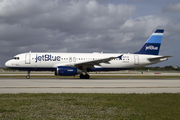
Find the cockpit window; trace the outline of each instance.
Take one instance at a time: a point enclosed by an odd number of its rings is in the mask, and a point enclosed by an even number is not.
[[[19,60],[19,57],[15,57],[12,59],[16,60]]]

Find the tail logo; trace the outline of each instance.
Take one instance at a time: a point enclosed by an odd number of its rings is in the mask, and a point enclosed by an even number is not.
[[[146,46],[146,50],[158,50],[158,47],[155,47],[151,45],[152,46]]]

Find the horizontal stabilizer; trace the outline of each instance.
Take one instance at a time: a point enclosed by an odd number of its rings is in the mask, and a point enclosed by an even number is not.
[[[171,56],[160,56],[158,57],[153,58],[149,58],[147,59],[151,62],[158,61],[164,61],[168,59],[169,57],[173,57]]]

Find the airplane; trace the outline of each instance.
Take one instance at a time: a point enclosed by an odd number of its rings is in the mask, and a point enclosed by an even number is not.
[[[163,35],[164,31],[164,29],[157,29],[149,38],[145,43],[141,49],[133,54],[127,53],[129,54],[119,53],[102,53],[104,52],[98,53],[97,52],[91,53],[52,53],[32,52],[19,54],[14,56],[14,58],[6,62],[5,65],[8,68],[20,70],[24,70],[28,71],[28,73],[26,77],[28,80],[30,77],[30,71],[54,71],[55,75],[62,76],[73,76],[81,74],[79,75],[80,79],[89,79],[90,77],[88,73],[90,72],[97,71],[114,71],[125,70],[149,65],[168,60],[168,58],[173,56],[158,56],[159,52]]]

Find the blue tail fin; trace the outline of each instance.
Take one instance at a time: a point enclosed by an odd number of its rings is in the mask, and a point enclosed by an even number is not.
[[[164,29],[157,29],[150,37],[146,42],[142,48],[137,52],[133,53],[136,54],[145,54],[154,55],[158,55],[159,53],[160,48],[163,35]]]

